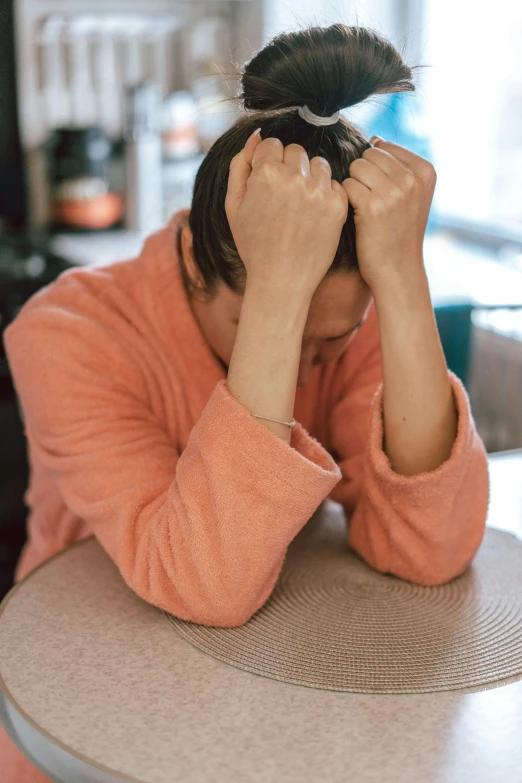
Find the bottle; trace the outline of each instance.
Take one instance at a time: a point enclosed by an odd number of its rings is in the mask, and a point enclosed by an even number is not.
[[[192,94],[188,91],[181,90],[173,93],[166,99],[164,107],[163,137],[163,151],[165,159],[174,160],[181,160],[189,158],[200,152],[197,118],[197,104]]]
[[[124,132],[125,146],[126,208],[125,223],[129,231],[146,234],[159,229],[163,224],[162,151],[160,112],[161,101],[159,88],[153,83],[143,82],[137,85],[127,88],[125,99],[125,128]]]

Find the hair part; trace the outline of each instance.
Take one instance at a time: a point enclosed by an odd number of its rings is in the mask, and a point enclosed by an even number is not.
[[[243,294],[246,281],[246,270],[236,249],[224,207],[230,163],[256,128],[261,127],[261,138],[276,137],[286,146],[295,142],[304,148],[310,159],[320,155],[330,162],[333,179],[341,182],[349,176],[349,167],[371,145],[358,128],[341,116],[336,124],[316,127],[300,117],[296,108],[305,104],[316,114],[326,116],[358,103],[375,94],[415,91],[411,68],[404,63],[400,54],[390,42],[370,28],[335,24],[328,27],[312,27],[302,31],[282,34],[276,37],[245,64],[241,80],[242,90],[238,96],[247,112],[214,143],[202,162],[195,180],[189,222],[193,237],[194,257],[206,295],[213,297],[220,280],[236,293]],[[328,273],[358,271],[353,210],[350,209],[341,233],[339,245]],[[182,263],[183,281],[189,291],[196,290]]]

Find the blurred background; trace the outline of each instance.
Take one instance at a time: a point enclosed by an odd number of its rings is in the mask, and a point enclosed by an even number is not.
[[[193,181],[204,154],[237,117],[237,81],[229,75],[275,34],[307,25],[340,22],[370,26],[394,42],[408,64],[428,66],[415,71],[416,93],[374,97],[346,111],[346,116],[369,136],[374,133],[412,149],[435,164],[438,180],[425,242],[425,264],[447,364],[467,386],[478,431],[490,453],[522,447],[522,52],[522,4],[516,1],[451,0],[158,0],[0,0],[0,323],[3,331],[27,299],[72,265],[100,266],[137,254],[145,236],[190,202]],[[24,429],[2,344],[0,348],[0,599],[11,585],[13,569],[25,538],[26,508],[23,501],[28,475]]]

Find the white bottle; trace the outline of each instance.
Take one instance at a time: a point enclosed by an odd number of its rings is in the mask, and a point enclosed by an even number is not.
[[[155,231],[163,225],[162,149],[160,112],[161,99],[159,87],[150,83],[142,83],[127,89],[126,96],[125,150],[126,178],[126,226],[129,231],[145,234]]]
[[[181,90],[173,93],[165,100],[163,115],[163,150],[165,158],[172,160],[183,160],[191,157],[199,153],[200,147],[197,118],[197,104],[192,94],[188,91]]]

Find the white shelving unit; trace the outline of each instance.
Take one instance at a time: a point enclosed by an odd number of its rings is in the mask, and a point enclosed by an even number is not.
[[[190,86],[194,68],[192,30],[203,20],[212,17],[221,20],[219,47],[221,53],[226,52],[237,62],[242,62],[261,46],[263,0],[15,0],[16,51],[18,78],[18,112],[22,145],[25,151],[30,223],[34,226],[46,225],[48,219],[49,199],[42,146],[52,129],[61,125],[101,124],[110,136],[117,137],[121,131],[121,103],[125,85],[145,77],[154,77],[164,93]]]

